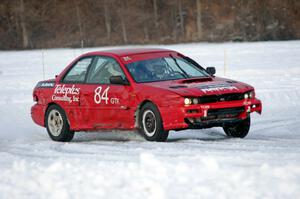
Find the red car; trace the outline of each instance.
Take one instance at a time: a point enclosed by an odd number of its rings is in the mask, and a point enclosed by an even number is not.
[[[47,128],[49,136],[55,141],[71,141],[76,131],[93,131],[101,129],[137,129],[148,141],[166,141],[169,130],[197,129],[215,127],[222,127],[228,136],[244,138],[248,133],[250,128],[250,113],[255,112],[261,113],[262,109],[261,101],[255,97],[254,87],[234,80],[215,77],[215,67],[203,68],[192,59],[172,50],[160,49],[127,49],[125,50],[116,50],[92,52],[81,55],[70,64],[54,79],[39,82],[34,89],[33,96],[35,103],[31,110],[33,121],[37,124]]]

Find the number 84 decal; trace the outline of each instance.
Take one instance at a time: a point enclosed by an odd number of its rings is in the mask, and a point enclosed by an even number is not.
[[[105,101],[105,104],[109,104],[107,103],[114,104],[119,104],[119,99],[117,98],[109,98],[108,95],[110,87],[107,87],[102,93],[102,86],[100,86],[96,88],[94,92],[94,100],[96,104],[100,104],[103,101]]]

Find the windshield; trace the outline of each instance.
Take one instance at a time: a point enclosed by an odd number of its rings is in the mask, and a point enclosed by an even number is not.
[[[160,81],[183,79],[198,77],[205,77],[209,76],[207,72],[202,68],[183,58],[171,57],[164,57],[155,59],[139,61],[128,64],[126,66],[129,71],[136,82],[140,83]]]

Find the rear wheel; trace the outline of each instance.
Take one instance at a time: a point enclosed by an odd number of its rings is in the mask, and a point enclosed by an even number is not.
[[[167,140],[168,135],[168,131],[164,131],[160,114],[157,108],[154,104],[150,103],[146,103],[141,109],[139,117],[140,131],[140,133],[144,136],[146,140],[151,141],[163,142]]]
[[[224,131],[225,132],[227,136],[234,137],[242,138],[246,137],[250,129],[250,116],[240,122],[233,124],[227,125],[223,127]]]
[[[57,141],[66,142],[71,141],[74,135],[74,132],[70,130],[66,115],[63,109],[57,105],[51,105],[48,109],[46,113],[45,122],[46,127],[49,135],[52,140]]]

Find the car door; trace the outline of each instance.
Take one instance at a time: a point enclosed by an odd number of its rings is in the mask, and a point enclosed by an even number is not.
[[[82,102],[81,95],[82,91],[84,94],[86,76],[89,68],[90,68],[93,62],[94,57],[85,57],[81,58],[73,64],[63,77],[60,82],[56,85],[53,96],[52,95],[52,100],[62,106],[66,113],[68,117],[70,124],[73,129],[79,129],[90,128],[88,122],[85,117],[86,112],[85,114],[84,110],[86,107],[81,106]]]
[[[89,121],[94,129],[125,129],[132,125],[133,118],[128,117],[129,109],[129,94],[132,90],[130,85],[115,85],[110,83],[110,76],[120,76],[125,79],[126,77],[119,64],[114,58],[102,56],[96,56],[93,63],[89,69],[86,80],[86,83],[82,89],[80,100],[80,106],[87,107],[87,108],[84,112],[85,116]]]

